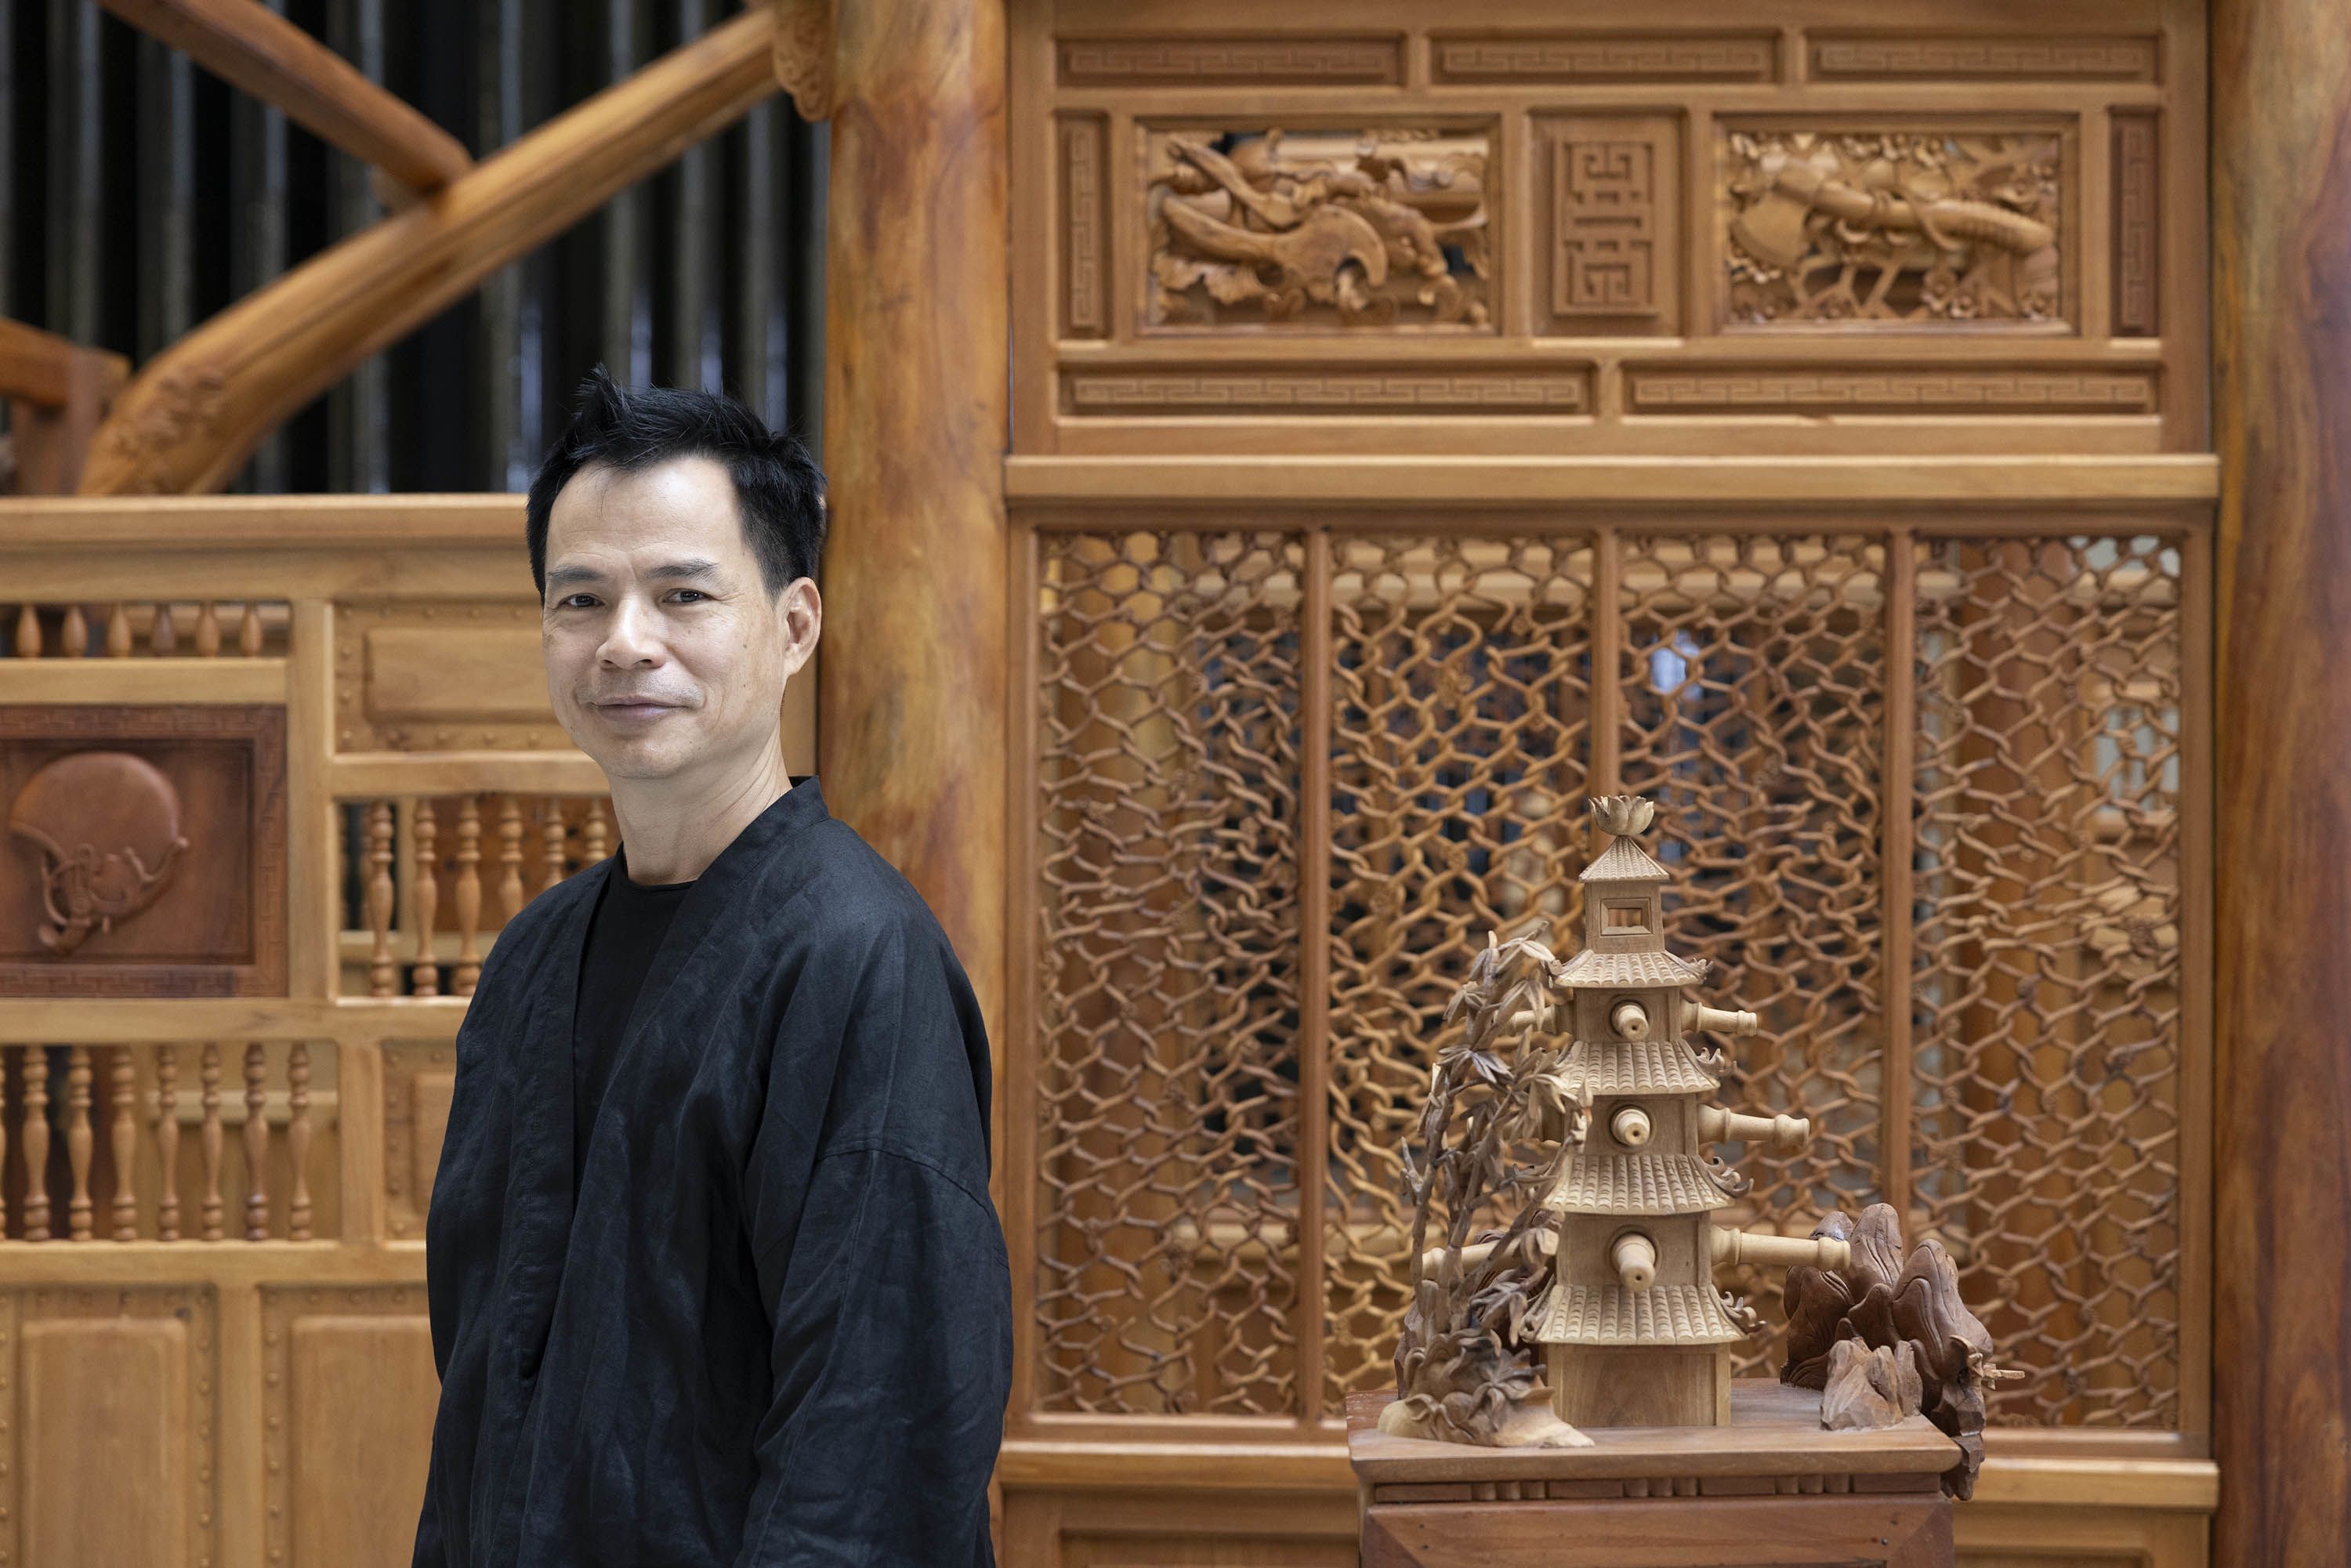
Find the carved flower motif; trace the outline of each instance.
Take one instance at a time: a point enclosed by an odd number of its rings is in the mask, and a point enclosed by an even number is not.
[[[1617,837],[1635,836],[1646,831],[1654,821],[1656,810],[1655,802],[1630,794],[1593,797],[1590,809],[1603,831]]]

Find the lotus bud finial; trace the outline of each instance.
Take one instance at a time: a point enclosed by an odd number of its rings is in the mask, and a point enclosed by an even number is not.
[[[1646,831],[1654,821],[1656,807],[1653,801],[1631,794],[1592,797],[1591,809],[1603,831],[1619,837],[1633,837]]]

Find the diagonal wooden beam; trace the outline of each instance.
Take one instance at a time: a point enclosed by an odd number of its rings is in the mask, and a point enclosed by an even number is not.
[[[416,193],[435,190],[466,172],[474,163],[463,144],[420,112],[371,80],[308,33],[254,0],[98,0],[101,5],[124,22],[183,53],[225,80],[282,110],[291,120]]]
[[[79,486],[84,494],[193,493],[220,490],[263,437],[362,361],[413,330],[509,261],[547,242],[611,198],[729,125],[775,90],[769,10],[751,9],[535,131],[418,204],[337,245],[225,310],[156,357],[117,401],[96,441]]]

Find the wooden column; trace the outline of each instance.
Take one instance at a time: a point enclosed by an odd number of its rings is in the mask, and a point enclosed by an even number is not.
[[[1008,413],[1004,22],[1001,0],[863,0],[837,6],[828,226],[824,460],[831,482],[831,532],[821,581],[826,612],[820,665],[819,766],[829,804],[909,878],[940,918],[980,997],[1001,1071],[1006,844],[1007,557],[1001,477]]]
[[[2316,39],[2340,40],[2351,17],[2342,0],[2220,0],[2211,14],[2216,444],[2222,461],[2217,699],[2216,1440],[2222,1481],[2212,1561],[2230,1564],[2337,1561],[2351,1530],[2346,1412],[2351,1402],[2351,1049],[2346,1042],[2344,986],[2351,972],[2351,64]]]

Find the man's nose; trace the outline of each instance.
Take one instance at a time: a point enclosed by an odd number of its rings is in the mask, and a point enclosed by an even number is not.
[[[662,650],[656,616],[635,594],[622,596],[616,604],[600,653],[601,662],[622,666],[632,666],[658,662]]]

